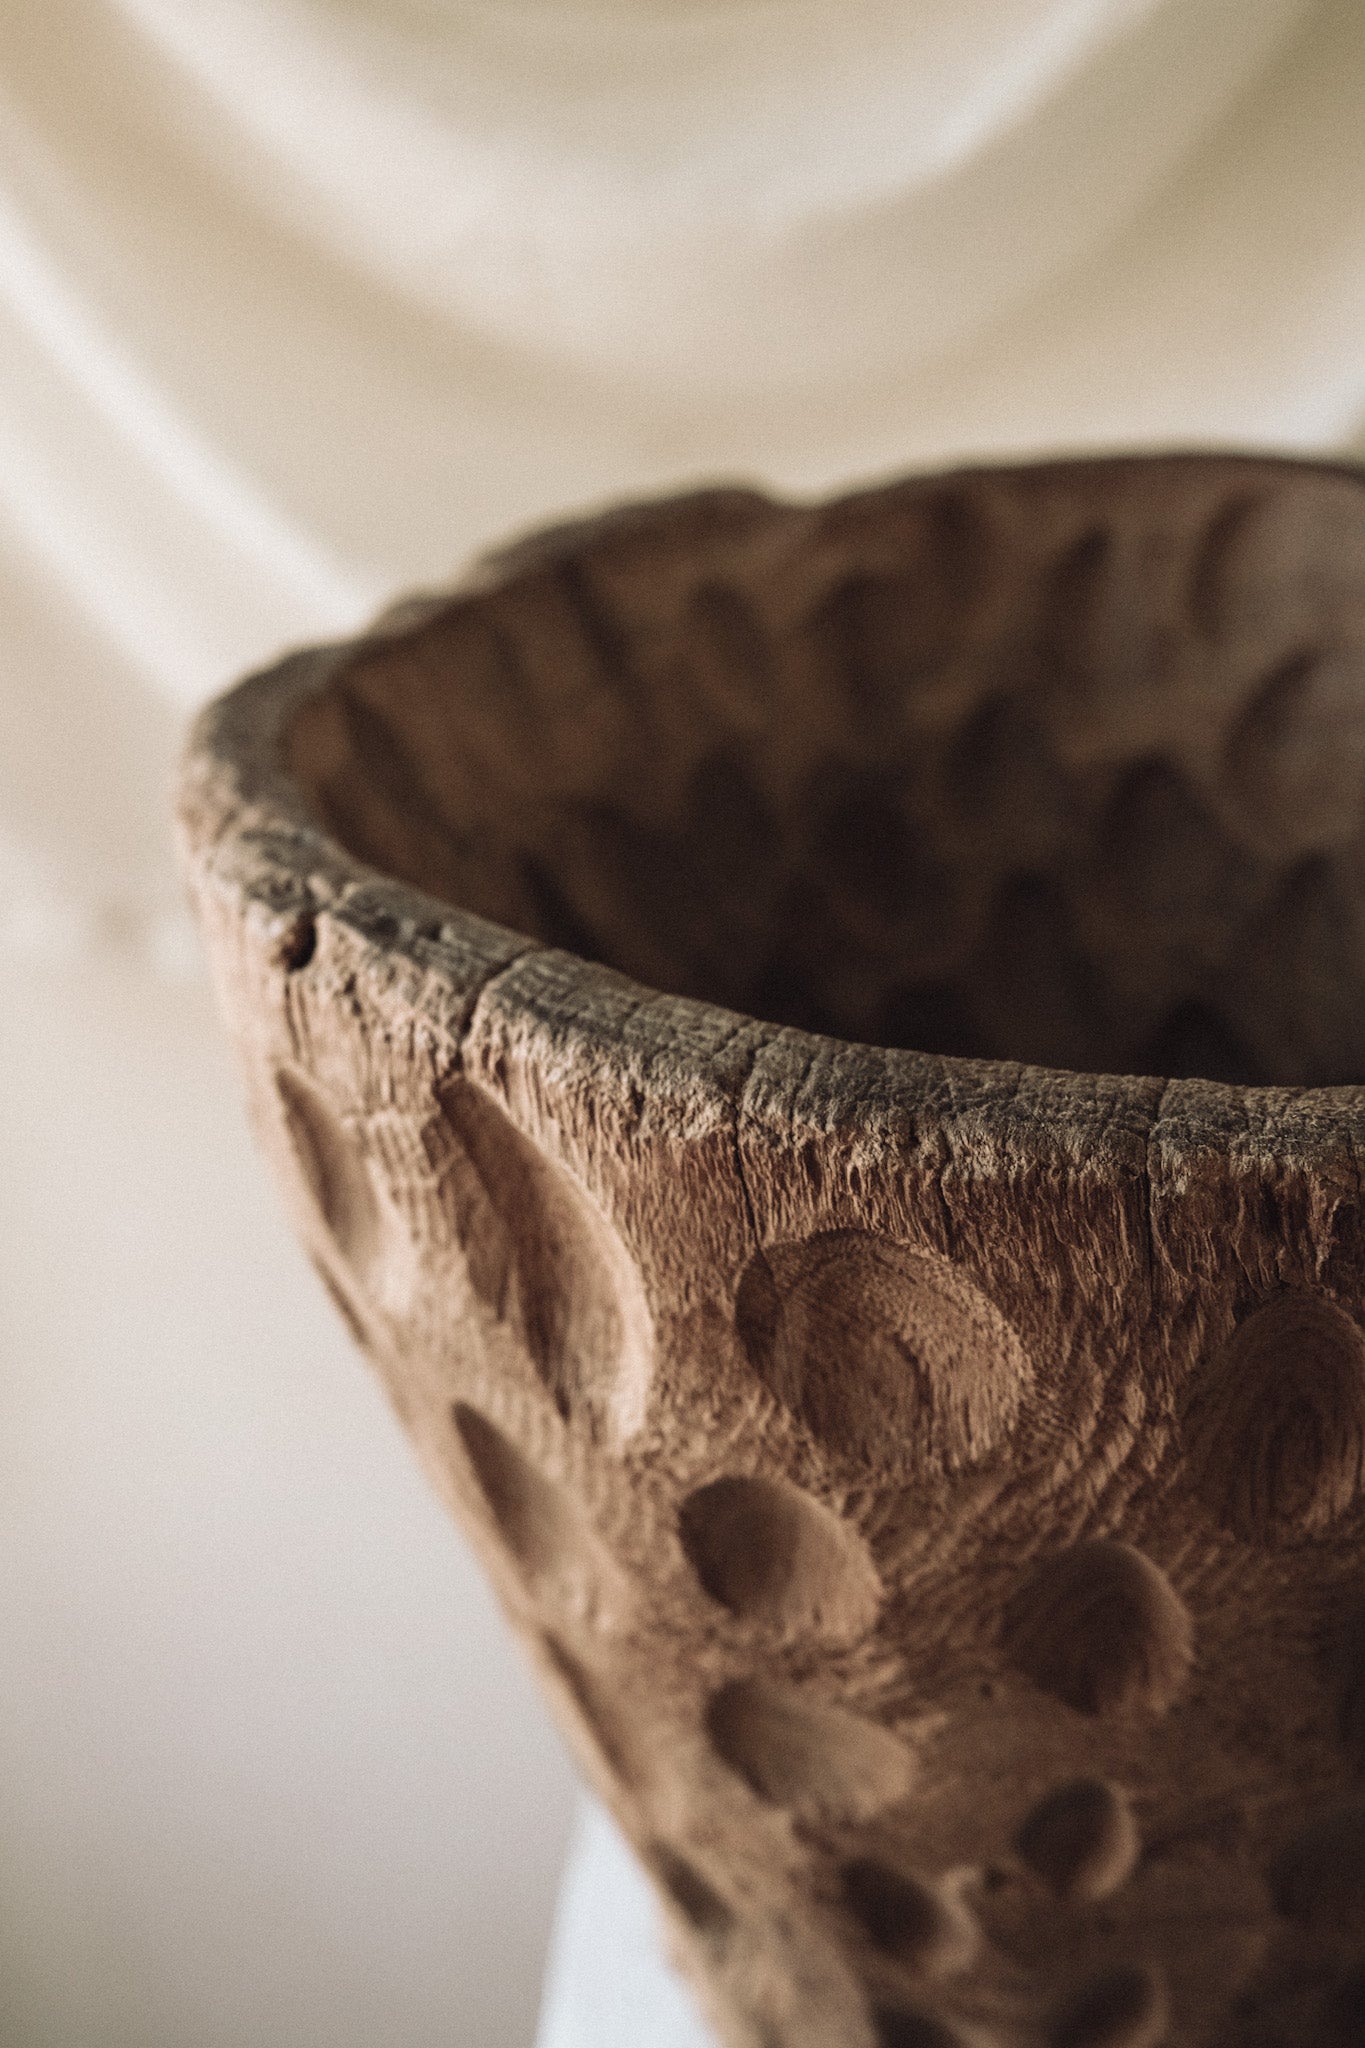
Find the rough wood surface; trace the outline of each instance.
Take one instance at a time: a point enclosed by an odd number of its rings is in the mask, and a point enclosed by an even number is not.
[[[185,769],[181,818],[192,882],[259,1126],[319,1270],[497,1585],[581,1760],[653,1875],[715,2022],[733,2048],[1334,2048],[1365,2038],[1365,1237],[1365,482],[1350,471],[1249,459],[1170,457],[977,472],[909,482],[812,509],[724,491],[628,511],[523,544],[345,646],[300,654],[227,696],[200,721]]]

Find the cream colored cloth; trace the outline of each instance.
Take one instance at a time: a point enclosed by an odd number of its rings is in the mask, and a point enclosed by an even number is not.
[[[0,1751],[7,1802],[0,1846],[0,2008],[15,2048],[267,2044],[514,2043],[524,2023],[567,1786],[466,1593],[469,1689],[441,1783],[466,1832],[453,1859],[408,1813],[453,1701],[451,1665],[411,1649],[428,1598],[391,1612],[381,1590],[432,1535],[368,1409],[338,1409],[345,1353],[266,1208],[222,1074],[164,833],[167,779],[184,711],[282,643],[350,628],[397,587],[436,578],[507,529],[612,496],[736,474],[791,491],[993,453],[1211,441],[1365,452],[1365,15],[1359,0],[167,0],[32,0],[0,9],[0,931],[8,1233],[0,1250],[6,1480],[0,1494],[0,1570]],[[356,1513],[301,1577],[276,1580],[344,1470]],[[520,1785],[537,1787],[515,1842],[528,1905],[513,1912],[497,1816]],[[262,1703],[294,1642],[318,1647],[295,1669],[287,1736]],[[436,1900],[458,1881],[459,1959],[438,1951]],[[267,1338],[300,1376],[283,1417],[279,1360],[256,1356]],[[495,1704],[481,1725],[472,1705],[485,1661]],[[465,1939],[498,1897],[498,1941]],[[229,1388],[235,1464],[220,1471]],[[464,1985],[465,2018],[432,1986]],[[352,1788],[343,1827],[328,1782]],[[368,1556],[374,1597],[353,1596]]]
[[[397,585],[442,576],[472,545],[553,510],[714,473],[756,475],[787,489],[995,451],[1197,440],[1350,448],[1365,424],[1365,10],[1349,0],[496,0],[50,0],[0,11],[0,543],[11,627],[0,714],[22,741],[0,771],[0,928],[12,946],[70,951],[94,931],[173,963],[182,953],[138,778],[170,750],[160,705],[188,705],[283,641],[351,625]],[[70,729],[61,776],[54,771],[52,722],[33,710],[53,693]]]

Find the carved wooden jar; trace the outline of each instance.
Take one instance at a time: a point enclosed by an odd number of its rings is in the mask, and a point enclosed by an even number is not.
[[[296,655],[220,700],[198,723],[184,777],[181,819],[195,895],[259,1126],[320,1272],[494,1580],[584,1766],[659,1885],[681,1958],[732,2048],[1342,2048],[1365,2039],[1365,1230],[1365,483],[1350,471],[1253,459],[1176,458],[972,471],[802,507],[728,490],[628,510],[512,548],[452,592],[404,605],[355,642]]]

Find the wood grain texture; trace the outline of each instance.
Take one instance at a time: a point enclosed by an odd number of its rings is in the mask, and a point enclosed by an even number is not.
[[[343,646],[297,654],[210,708],[186,757],[180,819],[190,877],[257,1122],[311,1256],[496,1584],[577,1754],[656,1880],[679,1953],[731,2048],[1327,2048],[1359,2037],[1365,1853],[1360,1803],[1365,1512],[1365,480],[1327,465],[1195,456],[987,470],[910,481],[813,508],[728,490],[634,508],[528,540]]]

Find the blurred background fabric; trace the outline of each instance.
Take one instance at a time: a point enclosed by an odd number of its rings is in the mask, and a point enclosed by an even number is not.
[[[1365,16],[1357,0],[110,0],[47,0],[0,9],[0,1045],[0,1157],[0,2035],[11,2048],[326,2048],[527,2044],[573,1798],[570,1773],[478,1578],[291,1242],[247,1139],[170,854],[167,790],[186,712],[285,644],[352,629],[399,588],[436,580],[509,530],[613,497],[731,476],[794,492],[959,460],[1142,444],[1365,451]],[[546,2048],[606,2041],[582,2019],[594,1899],[649,1972],[649,1937],[590,1822],[561,1922]]]

